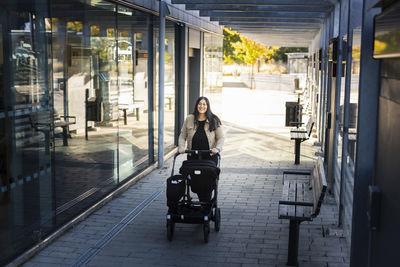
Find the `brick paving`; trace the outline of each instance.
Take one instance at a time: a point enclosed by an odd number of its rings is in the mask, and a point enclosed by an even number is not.
[[[77,266],[82,256],[91,254],[87,266],[285,266],[288,242],[289,221],[279,219],[277,210],[282,188],[281,179],[282,170],[288,168],[311,168],[316,158],[314,152],[318,149],[312,146],[312,141],[302,143],[301,165],[294,166],[294,143],[285,134],[288,129],[282,128],[281,133],[252,130],[229,125],[225,123],[226,141],[222,157],[218,200],[222,215],[220,232],[215,232],[212,224],[208,243],[204,244],[202,226],[189,224],[176,224],[173,241],[169,242],[166,237],[166,214],[165,179],[170,175],[172,159],[166,160],[164,168],[155,170],[137,182],[119,196],[109,202],[86,219],[64,234],[23,265],[28,266]],[[328,196],[322,207],[321,214],[312,222],[302,222],[300,229],[299,266],[349,266],[348,248],[346,239],[340,236],[326,234],[328,229],[336,228],[337,216],[337,208],[332,196]],[[143,207],[143,202],[152,195],[156,198],[136,215],[137,207]],[[180,156],[177,161],[178,168],[184,156]],[[116,226],[120,226],[119,231],[111,235]],[[103,237],[108,233],[111,238]]]

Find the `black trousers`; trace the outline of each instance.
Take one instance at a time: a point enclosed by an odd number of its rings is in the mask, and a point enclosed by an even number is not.
[[[203,192],[198,192],[197,194],[200,202],[209,202],[211,201],[212,191],[211,189],[211,191]],[[211,155],[208,153],[203,153],[202,156],[202,160],[211,160],[215,162],[217,166],[218,162],[218,156],[216,155]],[[199,156],[195,154],[191,155],[189,154],[187,157],[188,160],[198,160],[199,158]],[[215,188],[215,186],[212,187]]]

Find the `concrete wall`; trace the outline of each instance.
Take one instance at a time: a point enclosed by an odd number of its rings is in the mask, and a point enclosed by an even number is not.
[[[300,88],[305,88],[306,84],[306,73],[300,74],[276,74],[254,73],[255,84],[255,88],[263,90],[272,90],[283,91],[294,92],[294,78],[300,78]],[[249,73],[241,73],[239,79],[248,87],[250,87],[250,78]]]

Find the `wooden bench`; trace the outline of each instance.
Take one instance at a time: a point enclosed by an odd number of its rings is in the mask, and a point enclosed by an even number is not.
[[[279,219],[286,219],[290,220],[289,231],[288,258],[287,265],[292,266],[297,266],[298,264],[297,258],[298,258],[299,232],[300,223],[304,221],[311,221],[318,216],[327,189],[327,185],[324,167],[321,156],[319,157],[312,171],[292,170],[287,170],[283,172],[283,183],[282,200],[279,201],[278,211]],[[311,179],[284,179],[287,174],[298,175],[309,175]]]
[[[293,125],[295,125],[298,127],[290,129],[290,136],[291,140],[295,140],[295,165],[300,164],[300,145],[302,141],[308,140],[311,135],[311,133],[314,123],[314,121],[310,118],[307,123],[305,128],[299,127],[298,126],[304,123],[299,122],[289,122]]]

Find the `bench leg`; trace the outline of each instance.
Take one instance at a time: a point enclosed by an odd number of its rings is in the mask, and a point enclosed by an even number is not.
[[[296,165],[300,164],[300,147],[301,141],[300,139],[296,139],[295,142],[295,163]]]
[[[135,113],[136,117],[136,120],[139,121],[140,117],[139,112],[139,108],[136,108],[136,115]]]
[[[64,146],[68,146],[68,131],[67,127],[62,127],[63,131],[63,144]]]
[[[298,266],[298,255],[299,235],[299,228],[301,221],[294,220],[290,220],[289,233],[288,255],[287,265],[290,266]]]
[[[127,125],[127,113],[126,109],[123,109],[124,123],[124,125]]]
[[[45,154],[49,154],[50,152],[50,133],[51,132],[47,131],[42,132],[44,133],[45,139]]]

